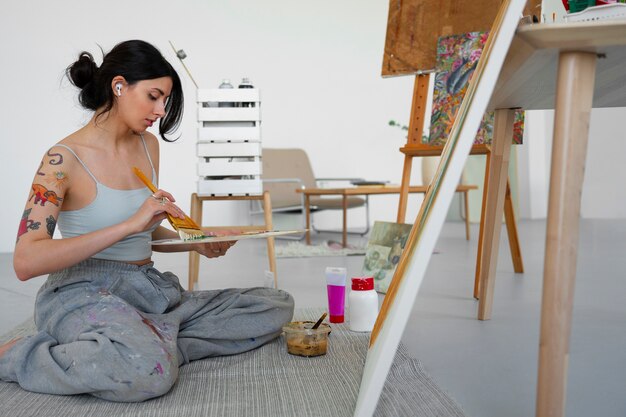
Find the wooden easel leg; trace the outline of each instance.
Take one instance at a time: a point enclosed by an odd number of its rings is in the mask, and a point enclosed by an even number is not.
[[[478,319],[483,320],[489,320],[491,313],[500,235],[503,213],[504,197],[508,175],[508,167],[510,155],[510,150],[514,121],[514,109],[500,109],[495,111],[494,131],[489,172],[489,189],[485,209],[485,225],[482,249]]]
[[[410,180],[412,167],[412,163],[413,157],[405,154],[401,186],[400,189],[399,204],[397,218],[397,223],[404,223],[405,221],[408,199],[408,192],[410,184]]]
[[[199,254],[194,251],[189,251],[189,256],[188,290],[193,291],[195,285],[198,281],[199,267]],[[198,197],[197,193],[192,193],[191,197],[190,212],[190,216],[198,225],[202,225],[202,203]]]
[[[424,129],[424,123],[429,86],[430,74],[418,74],[415,78],[407,138],[407,147],[412,147],[419,146],[422,142],[422,137]],[[408,195],[412,165],[412,156],[405,154],[404,164],[400,194],[397,221],[399,223],[404,223],[406,214]]]
[[[473,295],[475,299],[479,299],[481,279],[481,267],[483,252],[483,247],[485,223],[486,206],[487,202],[487,196],[489,192],[489,175],[491,163],[491,159],[490,152],[486,153],[485,168],[485,175],[484,179],[481,212],[479,227],[479,235],[477,249],[477,255],[475,273],[474,291]]]
[[[571,325],[579,232],[580,205],[588,138],[589,124],[594,87],[596,54],[581,52],[561,52],[559,59],[557,81],[554,132],[548,209],[541,320],[536,417],[560,417],[564,415]]]
[[[274,288],[278,288],[277,279],[276,263],[275,252],[275,241],[274,237],[268,237],[267,240],[267,246],[269,263],[269,267],[274,276]],[[273,230],[272,215],[272,211],[271,200],[270,195],[268,191],[264,191],[263,196],[263,200],[265,227],[266,230]]]
[[[523,260],[519,240],[516,221],[510,187],[510,181],[507,180],[504,205],[504,213],[510,250],[513,264],[514,271],[517,273],[523,273],[524,271]]]

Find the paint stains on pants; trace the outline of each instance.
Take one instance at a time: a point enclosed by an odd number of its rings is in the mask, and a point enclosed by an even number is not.
[[[0,359],[0,380],[17,382],[28,391],[63,395],[87,393],[107,400],[125,402],[143,401],[167,393],[176,381],[179,366],[194,360],[214,356],[237,354],[259,347],[280,335],[282,326],[293,318],[294,299],[284,291],[265,288],[233,289],[189,292],[184,290],[173,273],[156,271],[152,264],[138,266],[112,261],[90,259],[51,275],[38,293],[34,315],[38,333],[21,340]]]

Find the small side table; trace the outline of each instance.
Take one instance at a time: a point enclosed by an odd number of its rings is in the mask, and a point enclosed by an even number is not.
[[[190,216],[197,224],[201,225],[202,230],[206,232],[214,230],[222,230],[226,229],[243,231],[260,230],[273,230],[272,221],[271,201],[269,192],[265,191],[262,195],[232,196],[200,196],[196,193],[191,194],[191,203]],[[262,200],[264,209],[264,224],[260,225],[207,227],[202,226],[203,201],[231,201],[233,200],[243,200],[247,201],[256,200]],[[199,269],[199,254],[192,250],[189,254],[189,267],[188,290],[192,290],[198,281]],[[267,243],[268,257],[270,270],[274,275],[274,287],[277,288],[277,281],[274,237],[267,237]]]

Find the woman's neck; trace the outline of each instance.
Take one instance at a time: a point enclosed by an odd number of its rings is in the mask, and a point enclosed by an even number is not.
[[[125,144],[132,138],[138,136],[123,123],[116,116],[113,110],[112,110],[97,118],[98,112],[96,112],[89,122],[80,130],[84,130],[85,138],[96,143],[100,146],[110,147],[114,149],[118,149]]]

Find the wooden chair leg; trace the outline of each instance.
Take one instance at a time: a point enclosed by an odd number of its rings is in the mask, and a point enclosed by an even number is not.
[[[518,235],[517,226],[511,194],[510,185],[510,181],[507,180],[504,207],[504,212],[508,238],[514,270],[517,273],[523,273],[524,269],[522,255]]]
[[[305,206],[306,228],[306,243],[307,245],[311,245],[311,240],[310,236],[311,232],[311,222],[310,203],[310,199],[309,195],[305,195]]]
[[[274,288],[278,288],[277,279],[276,263],[275,252],[275,242],[274,237],[268,237],[267,240],[267,246],[269,263],[269,267],[274,276]],[[269,192],[265,191],[263,194],[264,208],[265,230],[273,230],[272,217],[271,201]]]
[[[190,251],[189,254],[188,287],[189,292],[193,290],[195,285],[198,281],[199,267],[199,254],[194,251]],[[197,193],[192,193],[191,198],[190,212],[190,216],[198,225],[202,225],[202,203],[198,197]]]
[[[495,111],[494,129],[489,174],[489,189],[485,209],[485,226],[482,250],[478,320],[490,320],[492,306],[501,227],[510,153],[510,148],[514,122],[514,109],[499,109]]]

